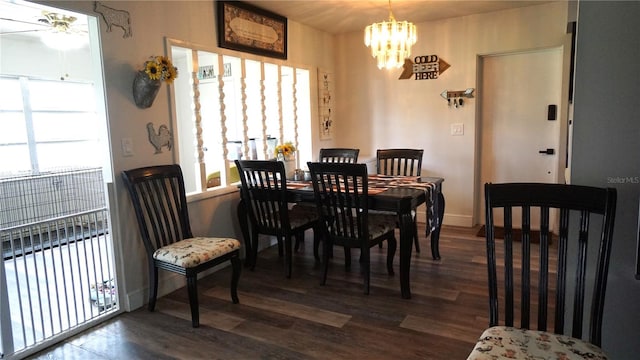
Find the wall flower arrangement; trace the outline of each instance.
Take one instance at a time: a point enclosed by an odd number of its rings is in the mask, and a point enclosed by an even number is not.
[[[162,80],[171,85],[178,75],[178,70],[167,57],[161,56],[153,56],[143,64],[143,69],[136,73],[133,84],[133,93],[135,105],[141,108],[149,108],[155,99],[160,88]]]
[[[144,63],[144,71],[151,80],[156,80],[165,81],[169,84],[172,84],[174,80],[178,75],[178,70],[167,57],[161,56],[153,56]]]

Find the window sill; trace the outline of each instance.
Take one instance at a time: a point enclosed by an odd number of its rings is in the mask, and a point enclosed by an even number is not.
[[[237,193],[239,194],[239,189],[238,184],[234,184],[224,187],[219,187],[198,193],[193,193],[187,194],[187,202],[189,203],[203,200],[211,198],[226,196],[230,194]]]

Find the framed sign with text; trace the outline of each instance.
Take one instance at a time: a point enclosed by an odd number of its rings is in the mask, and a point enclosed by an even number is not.
[[[238,1],[217,1],[217,21],[218,43],[219,47],[287,60],[287,18],[257,7]]]

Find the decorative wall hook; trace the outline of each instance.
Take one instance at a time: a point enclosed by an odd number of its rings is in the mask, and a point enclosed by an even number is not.
[[[116,9],[106,6],[101,3],[96,1],[94,5],[94,11],[101,14],[107,26],[106,32],[111,32],[113,26],[120,27],[124,31],[123,38],[132,37],[131,28],[131,24],[130,15],[128,11]]]
[[[446,101],[447,99],[448,107],[452,105],[457,108],[463,105],[464,101],[463,98],[474,98],[473,93],[475,89],[473,88],[469,88],[462,91],[449,91],[445,90],[440,94]]]
[[[155,149],[155,154],[162,153],[162,147],[166,146],[170,151],[173,146],[173,136],[167,125],[162,124],[159,128],[157,134],[154,128],[154,124],[152,122],[148,122],[146,127],[147,127],[149,141]]]

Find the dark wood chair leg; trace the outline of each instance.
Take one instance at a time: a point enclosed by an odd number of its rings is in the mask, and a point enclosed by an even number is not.
[[[257,261],[257,257],[259,234],[257,228],[253,228],[252,231],[251,242],[252,240],[252,246],[251,265],[250,270],[254,272]]]
[[[245,267],[250,267],[252,264],[252,257],[253,253],[252,246],[252,242],[250,234],[249,223],[246,210],[244,201],[241,199],[238,205],[236,210],[239,221],[239,223],[243,238],[245,247]]]
[[[413,222],[414,230],[413,228],[414,236],[414,241],[415,245],[416,253],[420,253],[419,236],[416,216],[414,216],[413,218]]]
[[[197,281],[197,274],[187,274],[187,284],[189,300],[191,310],[192,322],[192,327],[196,328],[199,327],[199,311],[198,304]]]
[[[347,247],[344,247],[345,266],[345,269],[348,270],[351,268],[351,249]]]
[[[319,249],[321,238],[321,232],[322,230],[319,225],[313,228],[314,238],[314,248],[313,250],[314,254],[314,258],[318,261],[320,260],[319,253]]]
[[[283,247],[283,241],[281,237],[277,237],[278,253],[279,257],[283,257],[284,252]]]
[[[397,242],[395,238],[395,236],[392,236],[387,239],[388,243],[387,258],[387,262],[388,274],[390,275],[394,275],[393,262],[397,247]]]
[[[362,273],[364,280],[364,294],[368,295],[370,292],[370,257],[369,248],[368,244],[365,245],[365,249],[361,249],[361,263]]]
[[[150,261],[149,268],[149,277],[150,277],[149,281],[150,285],[149,294],[148,310],[152,312],[155,310],[156,298],[157,298],[158,278],[158,270],[153,261]]]
[[[231,258],[232,268],[231,286],[230,286],[232,302],[235,304],[239,303],[239,300],[237,292],[237,288],[239,281],[241,270],[241,262],[238,255]]]
[[[301,231],[295,234],[295,240],[294,251],[297,252],[299,251],[300,247],[304,242],[305,238],[305,232],[303,231]]]
[[[292,241],[290,236],[285,236],[284,241],[285,263],[285,274],[286,278],[291,278],[292,270]]]
[[[325,238],[323,242],[324,243],[323,250],[323,272],[320,285],[325,285],[326,283],[328,272],[329,262],[332,244],[331,240],[329,238]]]

